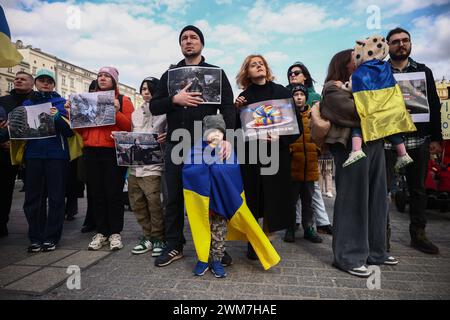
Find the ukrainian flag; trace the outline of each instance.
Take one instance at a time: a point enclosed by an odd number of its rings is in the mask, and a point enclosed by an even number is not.
[[[7,21],[2,7],[0,4],[0,67],[11,67],[19,64],[23,60],[23,56],[17,51],[16,47],[12,44],[11,40],[11,36]]]
[[[227,162],[222,162],[215,154],[215,150],[210,148],[207,143],[202,141],[192,147],[189,157],[190,163],[185,162],[183,169],[183,190],[186,209],[198,258],[201,262],[208,262],[211,240],[209,217],[210,210],[228,220],[227,240],[235,240],[250,241],[264,269],[266,270],[278,264],[281,259],[253,216],[246,203],[240,169],[235,154]],[[202,157],[203,153],[207,156]]]
[[[364,142],[377,140],[398,133],[403,133],[417,131],[409,113],[406,109],[401,90],[394,77],[389,63],[375,59],[366,62],[359,66],[352,75],[352,88],[356,106],[359,115],[361,119],[361,126]]]

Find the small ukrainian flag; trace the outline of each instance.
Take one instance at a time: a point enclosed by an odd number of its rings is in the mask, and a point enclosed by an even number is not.
[[[23,60],[23,56],[19,52],[11,41],[11,36],[5,14],[1,5],[0,6],[0,67],[11,67],[19,64]]]
[[[205,149],[210,148],[206,142],[201,141],[192,148],[189,157],[191,163],[185,163],[183,169],[183,190],[186,209],[194,243],[199,260],[207,264],[210,251],[211,236],[209,218],[210,210],[228,220],[227,240],[234,240],[249,241],[253,247],[264,269],[268,269],[279,263],[281,259],[249,209],[246,203],[240,169],[236,155],[232,154],[231,158],[224,162],[218,159],[214,151],[204,153]],[[210,158],[203,156],[210,153]]]
[[[352,75],[352,89],[355,102],[358,113],[361,119],[361,126],[364,142],[373,141],[398,133],[404,133],[416,131],[416,128],[406,108],[401,90],[394,77],[389,63],[375,59],[362,63]]]

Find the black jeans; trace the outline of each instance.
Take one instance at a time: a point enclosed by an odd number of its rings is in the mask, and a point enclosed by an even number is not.
[[[29,228],[28,234],[31,243],[36,243],[51,242],[57,244],[61,237],[63,228],[65,209],[65,195],[67,179],[67,169],[69,164],[69,160],[52,159],[28,159],[26,162],[26,167],[27,183],[25,187],[25,200],[23,208],[28,222]],[[48,214],[46,204],[47,198],[48,196]]]
[[[124,206],[122,196],[125,179],[126,168],[117,166],[115,149],[111,148],[105,148],[89,147],[84,150],[86,157],[86,164],[88,191],[88,196],[92,194],[92,203],[97,231],[107,237],[113,234],[119,233],[123,230],[124,218]]]
[[[165,156],[165,181],[167,189],[167,199],[164,218],[165,230],[165,238],[169,248],[175,248],[182,249],[185,242],[183,231],[184,227],[184,199],[183,192],[182,171],[183,165],[177,165],[172,162],[171,153],[174,145],[169,143],[166,145]]]
[[[415,231],[419,229],[425,229],[427,221],[426,216],[427,196],[425,188],[425,180],[428,168],[429,154],[429,141],[427,141],[418,148],[412,149],[407,149],[408,153],[414,162],[406,167],[405,168],[405,175],[408,187],[410,197],[409,202],[410,224],[410,230]],[[396,151],[392,150],[386,150],[386,162],[388,186],[390,186],[393,179],[394,172],[393,167],[396,160]]]
[[[312,199],[314,192],[314,182],[310,182],[292,181],[292,194],[291,217],[291,222],[290,224],[291,228],[295,228],[296,218],[296,205],[300,195],[301,202],[302,206],[302,226],[305,232],[314,225],[313,216]]]
[[[6,226],[9,220],[9,215],[12,203],[12,200],[15,183],[16,178],[18,170],[18,166],[11,165],[9,153],[0,150],[0,178],[2,182],[0,184],[0,226]]]

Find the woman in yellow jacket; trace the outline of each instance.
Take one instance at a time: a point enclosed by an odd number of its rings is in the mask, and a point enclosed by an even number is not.
[[[310,106],[306,104],[308,97],[308,91],[306,87],[302,85],[295,85],[292,90],[294,101],[301,114],[304,129],[303,133],[297,141],[290,145],[290,150],[292,158],[291,164],[292,190],[291,208],[290,212],[291,220],[290,226],[286,231],[284,239],[285,242],[295,242],[296,204],[300,195],[302,206],[302,224],[304,231],[304,238],[314,243],[321,243],[322,239],[316,232],[314,226],[312,203],[312,197],[314,193],[314,182],[318,180],[319,176],[318,167],[318,153],[317,146],[312,141],[309,126],[310,110]]]

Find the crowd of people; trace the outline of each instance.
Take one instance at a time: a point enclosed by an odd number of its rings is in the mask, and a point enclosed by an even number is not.
[[[439,250],[426,236],[426,196],[424,184],[429,154],[441,152],[440,105],[431,70],[411,58],[412,38],[407,30],[396,27],[380,40],[388,49],[389,59],[386,63],[390,73],[425,72],[430,116],[429,122],[415,123],[417,131],[398,134],[400,141],[393,144],[383,137],[368,141],[361,139],[361,128],[365,123],[358,113],[358,101],[346,85],[361,63],[361,54],[368,43],[336,53],[330,61],[322,94],[315,92],[313,79],[305,63],[295,62],[287,69],[288,87],[276,83],[267,61],[262,55],[250,55],[244,59],[236,79],[237,86],[243,90],[235,100],[227,74],[222,70],[221,103],[204,103],[201,92],[189,89],[190,84],[174,95],[169,95],[168,70],[159,79],[150,76],[142,81],[140,92],[145,101],[142,106],[133,106],[131,100],[119,92],[119,71],[113,67],[102,67],[90,88],[92,92],[113,90],[115,94],[115,125],[71,130],[69,118],[71,103],[55,92],[55,76],[51,70],[40,70],[35,77],[23,71],[17,73],[11,94],[0,98],[0,105],[7,114],[18,107],[51,102],[56,132],[56,137],[33,140],[9,140],[6,118],[0,124],[0,236],[8,236],[7,226],[16,177],[20,166],[24,166],[26,174],[24,212],[28,222],[29,252],[52,251],[56,249],[63,234],[64,217],[70,220],[77,211],[77,199],[83,192],[80,182],[86,186],[88,210],[82,232],[96,232],[87,248],[96,251],[107,245],[112,250],[123,249],[121,234],[124,224],[123,187],[127,176],[129,203],[142,230],[142,236],[132,250],[133,255],[151,252],[156,266],[163,267],[183,257],[185,213],[187,209],[199,260],[192,273],[201,277],[209,267],[218,279],[227,276],[224,268],[232,263],[232,258],[226,251],[227,224],[233,221],[232,215],[220,215],[219,199],[211,197],[207,220],[211,220],[210,255],[205,258],[199,240],[199,228],[193,228],[186,197],[193,183],[184,170],[185,165],[172,157],[180,141],[175,138],[176,129],[183,129],[195,136],[195,122],[204,122],[204,128],[214,132],[202,136],[224,161],[234,155],[234,144],[227,140],[226,131],[242,128],[240,113],[245,106],[266,100],[293,99],[299,134],[282,135],[272,132],[259,136],[256,151],[245,141],[245,159],[233,168],[233,181],[226,181],[221,170],[210,167],[211,173],[220,174],[206,188],[213,188],[217,197],[222,189],[238,191],[243,190],[237,209],[248,208],[257,222],[261,218],[262,232],[256,239],[249,229],[241,230],[248,242],[246,258],[261,261],[266,269],[280,261],[269,240],[274,232],[285,230],[283,241],[291,243],[296,241],[296,229],[302,226],[305,240],[321,244],[323,236],[332,236],[333,263],[335,267],[360,277],[371,276],[367,265],[397,265],[399,260],[389,254],[390,236],[388,193],[397,158],[409,156],[404,163],[410,196],[410,225],[411,247],[426,253],[438,254]],[[117,166],[113,131],[142,132],[155,132],[164,152],[164,163],[125,168]],[[207,63],[202,55],[205,44],[203,32],[191,24],[180,31],[179,42],[184,59],[170,69],[192,66],[219,68]],[[311,131],[311,110],[319,108],[321,116],[331,124],[322,145],[315,140]],[[260,174],[268,165],[261,157],[261,150],[271,150],[278,158],[279,167],[275,174]],[[322,197],[335,197],[333,223],[329,220]],[[253,224],[250,220],[238,222],[234,219],[234,227]],[[349,163],[356,151],[361,156]],[[234,184],[233,188],[220,186],[224,183]],[[333,175],[335,175],[335,196],[333,192]],[[190,146],[194,149],[196,141],[191,141]]]

